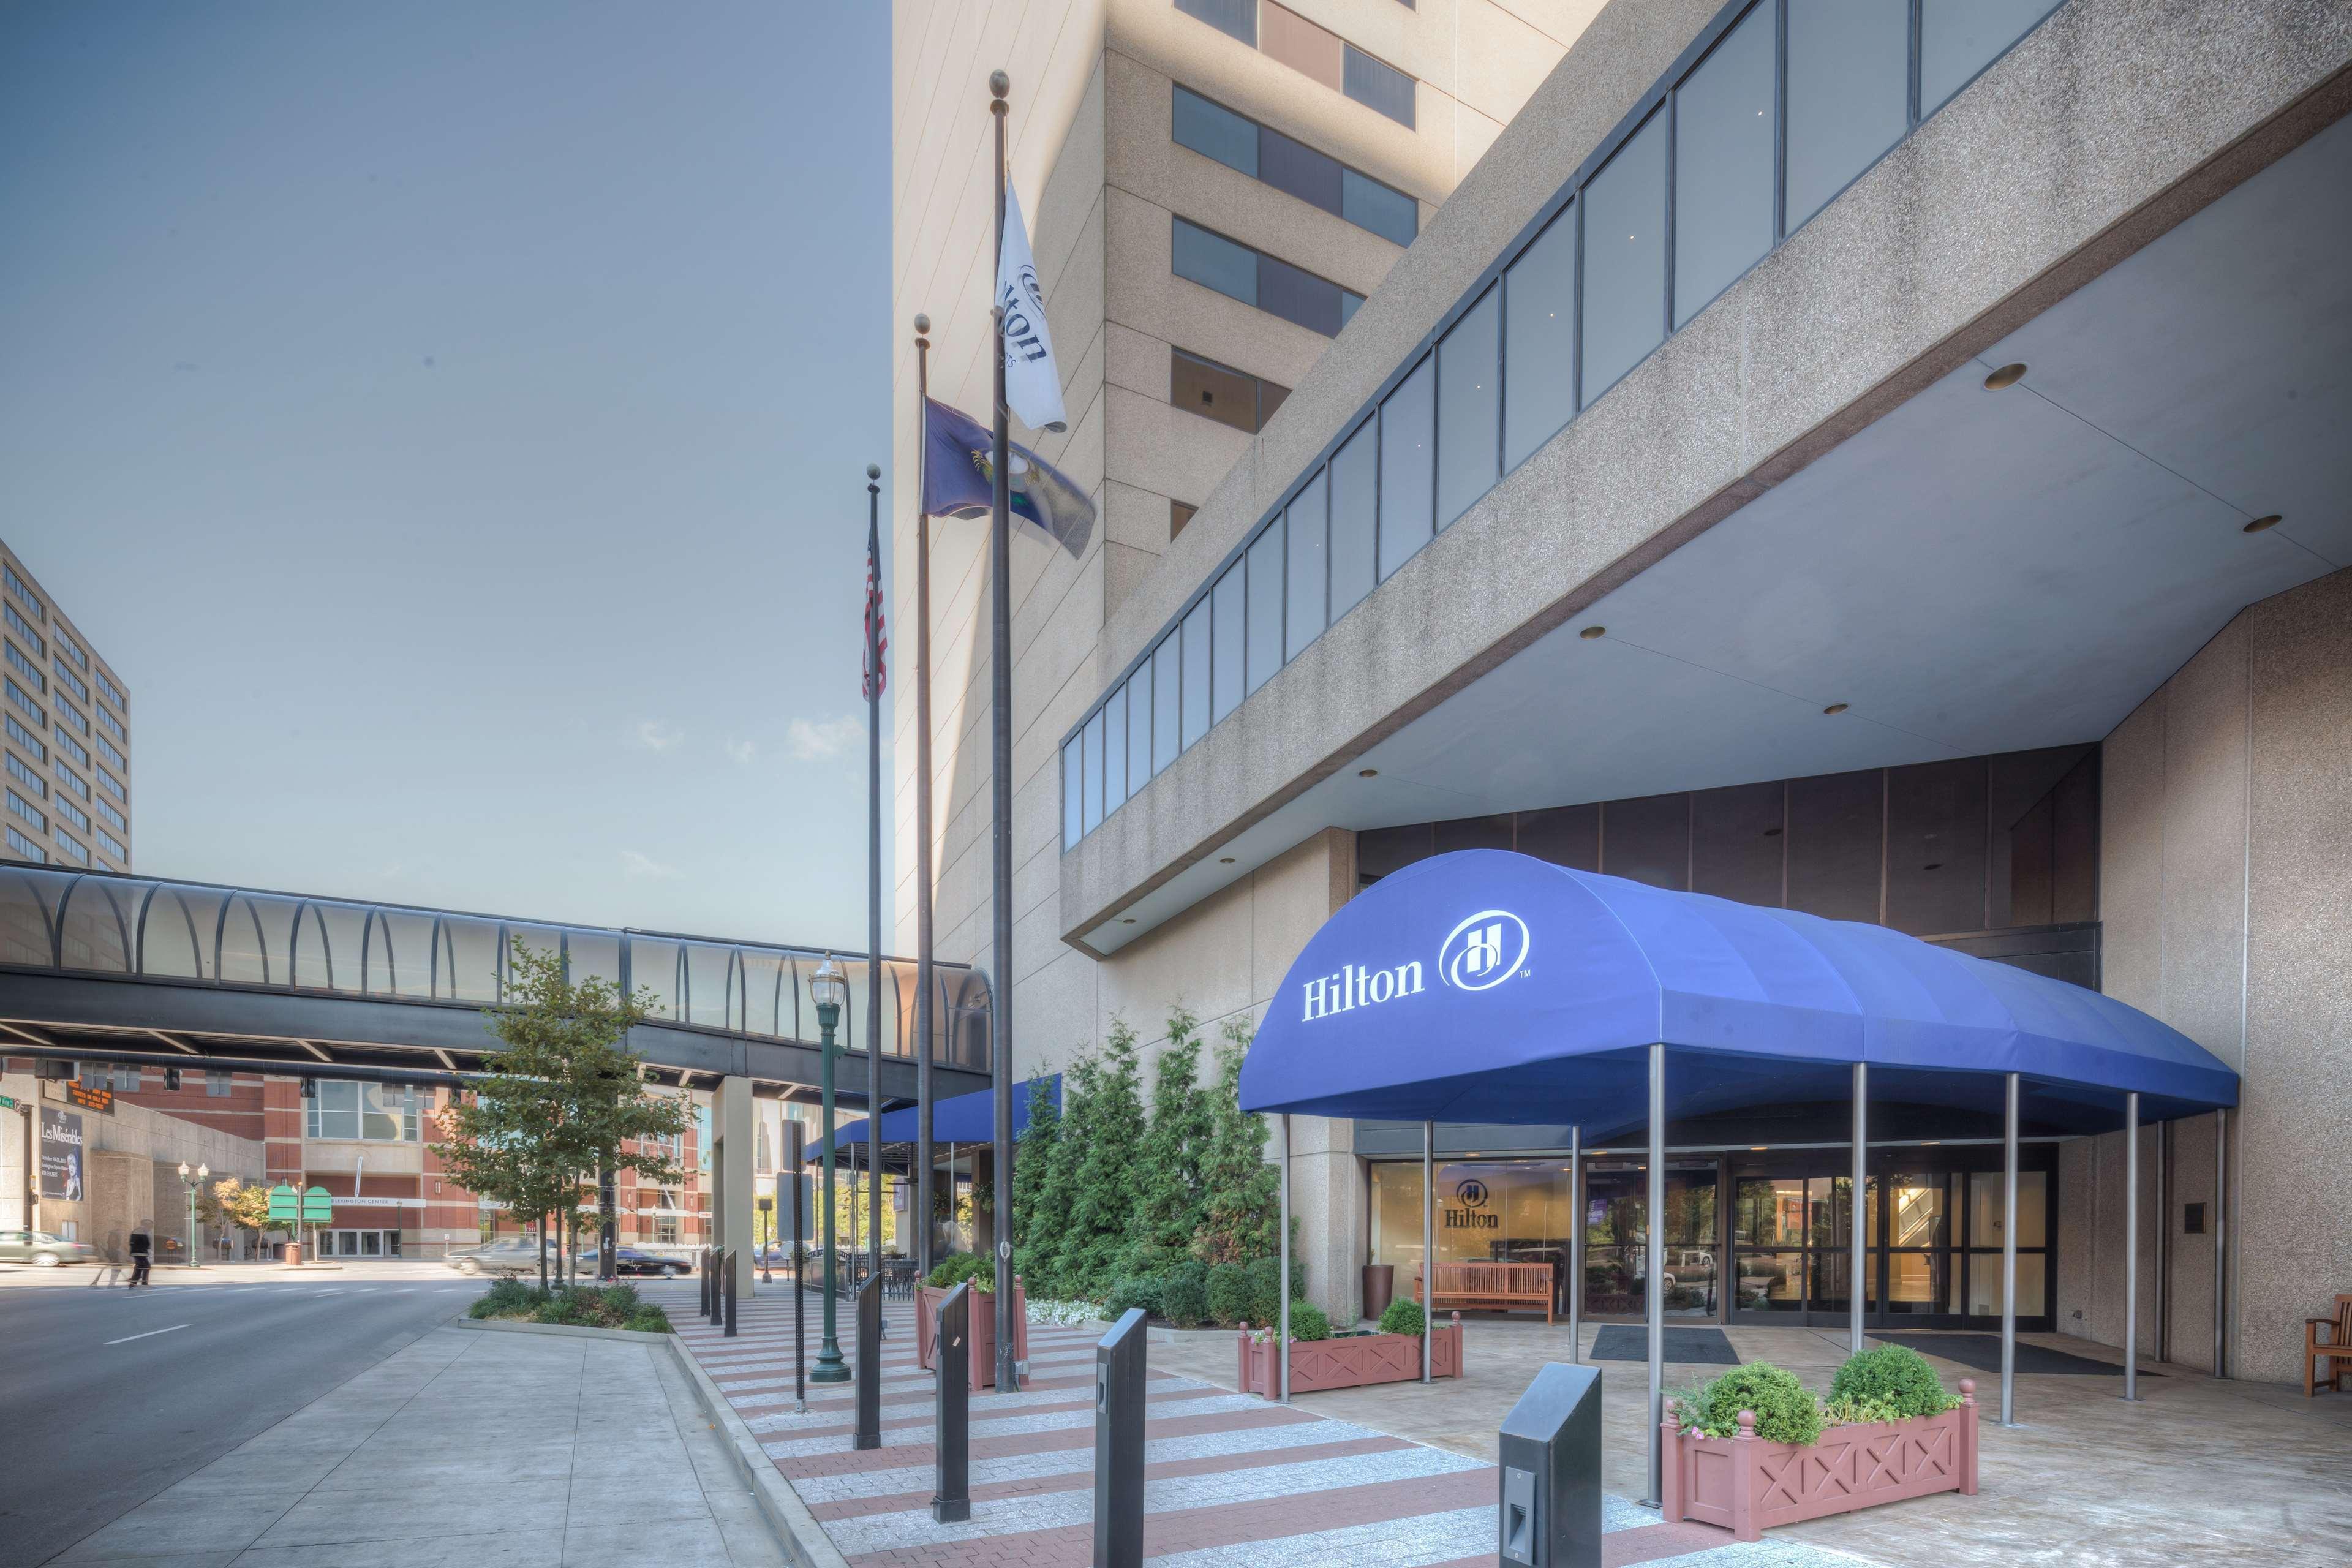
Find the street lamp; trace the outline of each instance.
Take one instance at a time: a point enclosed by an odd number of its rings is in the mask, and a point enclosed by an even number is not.
[[[188,1194],[188,1251],[189,1266],[193,1268],[201,1268],[200,1254],[197,1244],[197,1196],[203,1184],[209,1176],[208,1165],[201,1163],[196,1167],[192,1179],[190,1168],[184,1160],[178,1166],[178,1173]]]
[[[824,1249],[821,1350],[808,1380],[814,1383],[846,1383],[851,1375],[838,1345],[835,1302],[836,1281],[834,1142],[835,1132],[835,1031],[848,991],[845,975],[828,952],[809,984],[818,1016],[821,1038],[822,1131],[826,1153],[822,1169],[822,1245]]]

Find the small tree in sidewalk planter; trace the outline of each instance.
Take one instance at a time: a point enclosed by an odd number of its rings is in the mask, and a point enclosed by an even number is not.
[[[1095,1081],[1086,1098],[1085,1132],[1076,1150],[1075,1180],[1062,1252],[1061,1278],[1067,1294],[1096,1300],[1105,1295],[1115,1279],[1118,1262],[1132,1239],[1136,1217],[1138,1177],[1146,1124],[1139,1091],[1140,1077],[1135,1032],[1122,1020],[1114,1018]]]
[[[648,1185],[675,1185],[683,1174],[660,1151],[664,1141],[682,1136],[692,1118],[685,1100],[648,1093],[625,1043],[631,1026],[648,1016],[654,999],[649,991],[629,997],[600,976],[572,984],[558,949],[538,949],[509,940],[509,1004],[485,1012],[486,1027],[501,1042],[493,1074],[435,1115],[446,1140],[436,1149],[448,1177],[483,1199],[502,1203],[518,1220],[541,1228],[560,1220],[576,1227],[585,1179],[595,1170],[632,1170]],[[541,1247],[540,1285],[546,1286],[545,1247]]]
[[[1063,1116],[1043,1078],[1032,1081],[1027,1124],[1016,1140],[1013,1171],[1013,1228],[1015,1273],[1043,1290],[1056,1277],[1059,1242],[1068,1220],[1068,1184],[1054,1180],[1056,1162],[1063,1158]]]
[[[1134,1241],[1120,1267],[1124,1279],[1160,1279],[1183,1258],[1202,1227],[1205,1206],[1203,1170],[1213,1128],[1210,1096],[1197,1082],[1201,1044],[1196,1018],[1180,1006],[1168,1016],[1166,1041],[1156,1060],[1149,1128],[1141,1146]]]

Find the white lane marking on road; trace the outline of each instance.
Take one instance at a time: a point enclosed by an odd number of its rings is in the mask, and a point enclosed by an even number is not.
[[[121,1338],[105,1342],[105,1346],[111,1346],[184,1329],[191,1325],[184,1323]]]

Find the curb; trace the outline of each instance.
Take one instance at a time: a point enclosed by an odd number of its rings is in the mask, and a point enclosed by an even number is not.
[[[471,1331],[587,1338],[644,1343],[676,1343],[676,1335],[670,1334],[573,1325],[548,1324],[500,1320],[478,1320],[460,1315],[449,1321],[448,1326]]]
[[[847,1568],[846,1561],[772,1462],[753,1434],[682,1341],[672,1336],[631,1336],[667,1339],[713,1425],[723,1434],[728,1449],[763,1515],[789,1559],[802,1568]]]

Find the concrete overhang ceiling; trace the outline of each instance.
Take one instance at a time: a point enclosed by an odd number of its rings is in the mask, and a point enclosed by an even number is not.
[[[2100,740],[2244,606],[2352,563],[2352,140],[2350,121],[2339,122],[1380,744],[1088,932],[1085,943],[1108,953],[1325,826],[1366,828]],[[2011,363],[2029,367],[2014,386],[1988,391],[1987,375]],[[2244,526],[2275,512],[2284,521],[2252,534]]]

